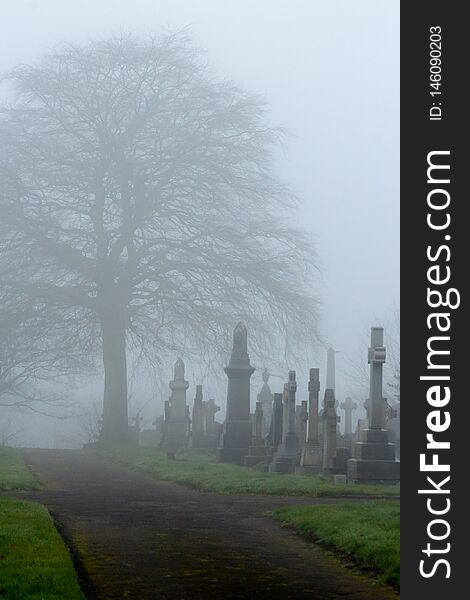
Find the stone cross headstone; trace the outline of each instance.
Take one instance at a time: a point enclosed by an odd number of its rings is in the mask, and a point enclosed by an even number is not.
[[[349,397],[346,397],[345,401],[339,406],[344,410],[345,414],[345,432],[344,430],[345,435],[352,435],[352,412],[357,408],[357,404]]]
[[[370,389],[368,406],[369,428],[362,430],[360,440],[353,445],[353,458],[349,460],[347,466],[348,480],[354,482],[365,482],[370,483],[385,482],[390,483],[399,481],[399,463],[395,461],[395,445],[389,442],[388,432],[385,428],[387,404],[382,395],[383,373],[383,366],[385,362],[386,352],[383,343],[383,327],[371,327],[371,344],[368,351],[368,359],[370,366]]]
[[[218,456],[220,460],[242,464],[251,444],[250,395],[250,379],[255,369],[251,366],[247,349],[247,331],[245,325],[239,322],[234,331],[232,352],[228,366],[224,369],[228,379],[226,419]]]
[[[371,327],[371,345],[368,351],[368,361],[370,365],[370,388],[369,396],[370,418],[370,429],[384,429],[386,420],[386,400],[382,397],[383,377],[383,364],[385,363],[386,351],[383,345],[383,328],[375,327]]]

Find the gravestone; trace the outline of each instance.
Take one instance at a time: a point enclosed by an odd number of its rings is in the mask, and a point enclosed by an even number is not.
[[[264,420],[262,402],[257,401],[254,417],[255,425],[255,430],[251,445],[249,449],[248,454],[244,459],[244,466],[251,468],[255,466],[266,468],[269,461],[268,458],[268,452],[263,435],[264,424]]]
[[[140,445],[140,436],[141,430],[140,425],[143,419],[138,412],[133,419],[132,418],[133,424],[129,429],[130,435],[130,440],[133,445],[138,446]]]
[[[296,432],[299,439],[300,448],[302,449],[306,446],[307,428],[308,414],[307,405],[307,401],[302,401],[300,405],[296,406]]]
[[[270,387],[268,383],[270,375],[266,367],[262,373],[263,385],[260,392],[257,396],[257,401],[261,402],[263,413],[263,431],[262,435],[264,436],[268,433],[270,429],[273,409],[273,395],[271,391]]]
[[[283,439],[282,443],[279,447],[275,457],[268,469],[272,472],[289,473],[294,472],[295,467],[298,463],[300,458],[300,447],[299,440],[295,431],[295,415],[296,393],[297,387],[295,371],[289,371],[289,380],[287,386],[287,430],[283,432]]]
[[[272,416],[270,430],[268,437],[269,443],[273,452],[277,452],[278,446],[282,443],[283,425],[283,400],[282,402],[283,395],[279,393],[275,393],[273,403]]]
[[[151,424],[155,427],[152,429],[146,429],[140,432],[140,436],[139,445],[143,447],[157,448],[161,447],[164,435],[165,424],[163,416],[160,416]]]
[[[344,410],[345,414],[345,432],[344,430],[345,435],[352,435],[352,412],[357,408],[357,404],[349,397],[346,397],[345,401],[339,406]]]
[[[389,441],[395,444],[396,456],[397,460],[400,460],[400,404],[399,402],[391,406],[390,416],[387,421],[387,427],[389,434]]]
[[[224,369],[228,379],[226,419],[224,425],[218,456],[218,460],[242,464],[251,444],[250,397],[250,379],[255,369],[251,366],[247,349],[247,331],[245,325],[240,322],[235,328],[233,336],[233,345],[231,357],[228,366]]]
[[[189,384],[185,379],[185,365],[181,358],[178,358],[174,366],[174,379],[168,383],[171,391],[171,395],[166,408],[167,416],[167,424],[165,436],[165,440],[163,445],[166,451],[172,453],[180,451],[187,448],[189,432],[187,413],[186,394]]]
[[[333,472],[335,468],[334,462],[336,454],[337,438],[336,431],[339,420],[336,410],[336,403],[333,389],[326,389],[324,398],[323,421],[323,471],[327,473]]]
[[[349,482],[370,483],[384,482],[391,483],[399,481],[399,462],[395,462],[395,449],[394,444],[389,443],[388,433],[385,428],[387,404],[382,395],[383,377],[383,366],[386,356],[385,348],[383,344],[383,328],[377,327],[371,327],[371,345],[368,352],[368,361],[370,365],[369,421],[369,428],[362,431],[361,439],[353,445],[353,458],[348,461],[347,471]]]
[[[344,434],[343,438],[344,444],[347,448],[351,450],[353,442],[352,421],[352,412],[357,409],[357,405],[350,397],[346,397],[345,401],[339,406],[344,410],[345,416],[345,427]]]
[[[204,426],[204,415],[203,396],[202,385],[196,385],[196,393],[193,406],[192,417],[192,423],[191,446],[193,448],[204,448],[206,444]]]
[[[327,352],[327,358],[326,381],[326,389],[330,389],[335,391],[335,353],[334,349],[330,347]]]
[[[285,383],[283,389],[282,397],[283,413],[282,429],[283,433],[283,437],[289,429],[289,402],[288,385],[289,384]]]
[[[221,433],[222,424],[216,421],[215,418],[216,413],[220,411],[220,406],[217,406],[214,399],[210,399],[204,403],[204,427],[206,439],[206,446],[212,448],[217,448],[219,445],[219,441]]]
[[[309,395],[308,416],[308,432],[307,443],[302,451],[299,472],[306,473],[316,474],[320,472],[322,468],[322,447],[319,441],[319,393],[320,389],[319,372],[318,368],[310,368],[308,388]]]

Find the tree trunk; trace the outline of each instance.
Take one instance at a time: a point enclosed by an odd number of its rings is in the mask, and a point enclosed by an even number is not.
[[[103,355],[103,360],[105,376],[104,389],[102,439],[107,442],[129,442],[130,436],[128,417],[127,375],[125,319],[123,315],[108,310],[102,317]]]

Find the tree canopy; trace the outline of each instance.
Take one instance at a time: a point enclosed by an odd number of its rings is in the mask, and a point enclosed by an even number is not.
[[[215,77],[184,31],[143,39],[130,36],[92,42],[85,46],[63,45],[52,50],[37,66],[19,65],[3,78],[14,84],[15,100],[0,110],[0,186],[2,287],[14,296],[18,294],[29,311],[40,311],[42,324],[63,346],[61,351],[78,358],[103,355],[105,371],[105,424],[108,407],[117,418],[112,427],[122,428],[127,416],[126,344],[131,343],[150,359],[191,346],[219,351],[230,343],[232,326],[242,318],[250,332],[250,340],[260,352],[274,333],[297,342],[315,343],[317,309],[312,287],[313,249],[308,237],[292,225],[297,198],[275,173],[275,153],[284,131],[269,126],[264,102],[231,83]]]

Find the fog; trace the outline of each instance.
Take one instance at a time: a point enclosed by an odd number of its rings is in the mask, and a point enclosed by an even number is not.
[[[268,123],[284,127],[291,133],[277,162],[278,176],[289,184],[302,201],[299,210],[289,215],[293,223],[313,234],[319,271],[312,279],[312,293],[320,299],[319,342],[306,352],[320,369],[320,380],[324,382],[327,347],[336,349],[336,396],[340,400],[364,387],[351,381],[359,363],[366,363],[369,326],[384,325],[386,343],[397,345],[396,316],[399,299],[399,2],[296,0],[290,3],[280,0],[169,1],[151,0],[90,1],[19,0],[2,6],[0,49],[0,71],[5,72],[19,63],[34,63],[57,42],[68,41],[82,43],[122,32],[140,35],[186,27],[195,44],[205,50],[209,66],[218,77],[234,81],[250,93],[259,94],[268,102]],[[17,431],[16,442],[47,446],[73,445],[81,442],[76,419],[53,421],[39,414],[9,414],[4,420],[10,432]],[[130,374],[130,417],[140,410],[147,417],[147,427],[162,410],[176,352],[153,374],[146,368]],[[224,407],[224,374],[218,382],[204,364],[187,364],[188,400],[192,401],[197,383],[202,383],[206,394]],[[102,376],[101,372],[81,383],[72,393],[90,407],[101,401]],[[270,385],[274,391],[281,391],[289,369],[299,367],[277,359]],[[264,366],[253,361],[258,369],[252,379],[252,402],[262,386],[261,371]],[[307,370],[298,373],[300,399],[306,398]],[[66,417],[73,412],[69,406],[43,411]],[[395,339],[387,341],[387,327]],[[222,344],[230,347],[230,338]]]

